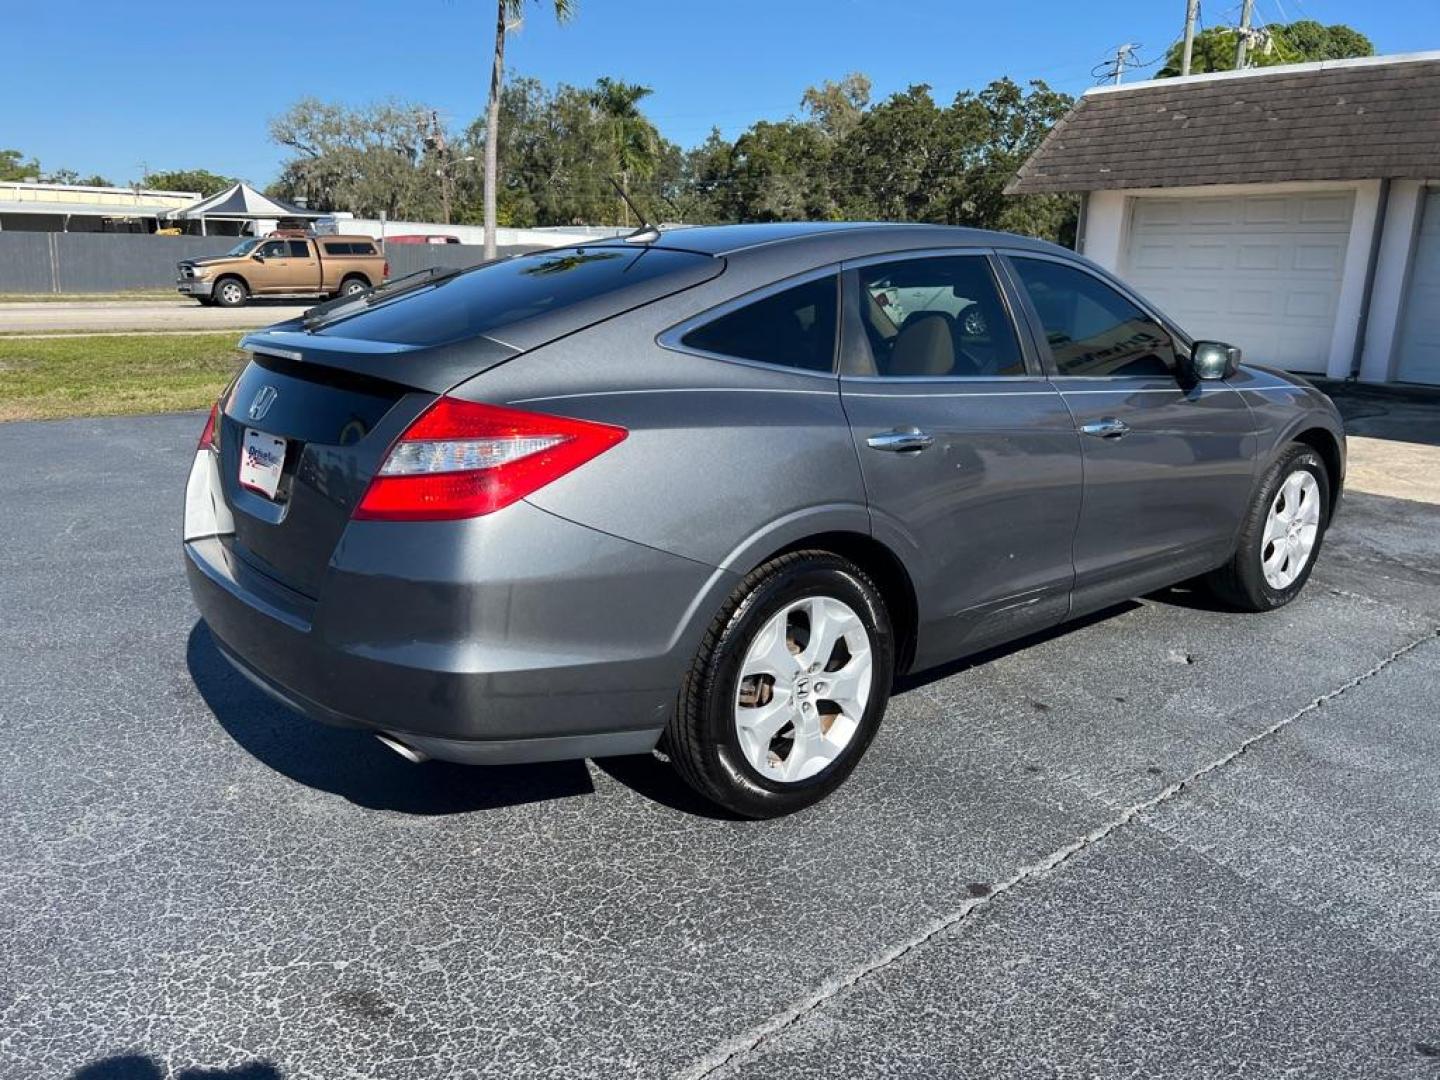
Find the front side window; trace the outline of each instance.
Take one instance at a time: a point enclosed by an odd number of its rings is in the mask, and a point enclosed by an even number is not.
[[[685,333],[681,340],[683,346],[726,356],[818,372],[833,371],[838,306],[837,297],[838,282],[835,274],[823,277],[767,296],[745,305]]]
[[[915,258],[862,267],[858,270],[860,319],[871,358],[863,373],[889,377],[924,378],[972,378],[1026,375],[1026,367],[1012,322],[1002,300],[987,258],[981,255]]]
[[[1079,269],[1049,260],[1012,257],[1011,261],[1040,318],[1058,373],[1063,376],[1174,376],[1175,360],[1172,340],[1164,328],[1131,301],[1093,275]]]
[[[265,258],[283,258],[288,256],[286,241],[268,241],[263,245],[258,253]]]

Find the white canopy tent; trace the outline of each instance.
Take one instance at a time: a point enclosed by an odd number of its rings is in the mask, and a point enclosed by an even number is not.
[[[207,221],[276,222],[285,219],[311,220],[327,216],[325,212],[307,209],[263,194],[244,182],[237,182],[228,189],[166,214],[167,221],[200,221],[203,236]]]

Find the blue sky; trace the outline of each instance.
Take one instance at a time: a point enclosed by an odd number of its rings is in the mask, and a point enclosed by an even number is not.
[[[0,145],[39,157],[45,169],[64,167],[126,181],[149,169],[206,167],[264,184],[275,177],[283,154],[268,138],[267,119],[306,94],[355,104],[390,97],[430,103],[457,126],[482,109],[493,30],[493,0],[323,0],[303,6],[271,0],[165,8],[63,0],[48,4],[8,4],[4,18],[7,56],[0,68]],[[509,44],[509,71],[553,82],[587,83],[605,74],[653,87],[647,110],[665,134],[686,147],[702,140],[713,124],[732,137],[755,119],[793,115],[804,87],[858,69],[873,78],[877,98],[918,81],[931,84],[941,100],[999,77],[1040,78],[1073,94],[1094,83],[1090,70],[1123,41],[1140,42],[1142,60],[1160,56],[1181,29],[1185,0],[725,0],[579,0],[576,20],[558,28],[541,0]],[[1257,0],[1258,16],[1270,22],[1304,17],[1347,22],[1369,35],[1382,53],[1440,49],[1440,2],[1428,0]],[[1234,22],[1240,0],[1208,0],[1202,6],[1205,26]]]

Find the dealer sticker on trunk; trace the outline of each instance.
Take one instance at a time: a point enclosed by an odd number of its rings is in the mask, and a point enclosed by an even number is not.
[[[274,499],[281,478],[287,446],[286,439],[247,427],[244,432],[239,468],[239,483],[244,487],[261,493],[270,499]]]

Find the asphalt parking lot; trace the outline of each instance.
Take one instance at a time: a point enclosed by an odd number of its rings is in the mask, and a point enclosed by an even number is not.
[[[300,721],[258,694],[221,661],[188,600],[178,550],[181,492],[201,420],[195,415],[0,424],[0,1076],[78,1078],[741,1077],[1438,1077],[1440,1070],[1440,508],[1438,408],[1421,406],[1397,427],[1364,401],[1347,407],[1367,428],[1364,490],[1351,490],[1307,593],[1292,607],[1262,618],[1221,612],[1183,590],[1145,599],[966,666],[909,680],[860,771],[821,809],[776,823],[744,823],[711,815],[653,758],[483,770],[405,763],[369,738]]]

